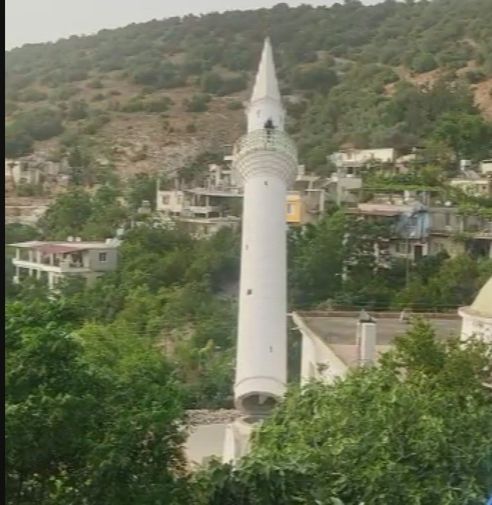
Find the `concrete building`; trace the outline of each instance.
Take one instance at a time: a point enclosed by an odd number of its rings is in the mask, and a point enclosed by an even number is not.
[[[329,161],[334,164],[337,169],[343,169],[347,175],[359,173],[361,169],[371,165],[390,164],[394,164],[396,160],[396,153],[394,148],[379,148],[377,149],[347,149],[334,153],[327,157]]]
[[[345,377],[350,370],[362,366],[370,366],[376,364],[382,354],[392,348],[395,337],[402,335],[407,331],[409,320],[397,312],[373,312],[370,317],[362,317],[359,312],[330,311],[326,312],[294,312],[291,318],[301,334],[302,341],[301,360],[301,383],[304,384],[312,379],[323,380],[330,382]],[[443,339],[460,335],[461,320],[457,314],[424,313],[419,315],[429,321],[435,330],[437,338]]]
[[[486,217],[475,215],[464,215],[455,207],[450,206],[430,207],[429,209],[428,249],[430,254],[436,254],[445,250],[452,257],[462,254],[468,253],[474,257],[487,257],[492,258],[492,221]]]
[[[359,200],[359,194],[362,187],[362,178],[351,174],[347,174],[344,168],[338,168],[336,172],[331,175],[331,177],[327,182],[326,199],[339,205],[345,204],[348,205],[356,205]]]
[[[33,241],[10,244],[8,245],[16,251],[12,262],[15,268],[14,282],[19,283],[27,277],[32,277],[45,282],[50,289],[54,289],[61,279],[77,276],[85,279],[89,284],[105,273],[115,270],[117,266],[119,239],[108,239],[104,242],[83,242],[79,239],[70,237],[67,242],[51,242]]]
[[[238,184],[236,171],[214,164],[209,166],[209,172],[203,186],[190,188],[185,186],[176,178],[174,189],[157,189],[157,211],[164,220],[177,222],[186,227],[197,236],[205,236],[213,234],[223,227],[227,227],[235,229],[239,228],[242,209],[243,188]],[[295,183],[286,196],[285,219],[288,225],[301,226],[316,222],[324,212],[325,194],[324,181],[318,176],[305,173],[304,166],[300,165]]]
[[[482,174],[487,175],[492,174],[492,159],[488,159],[480,162],[479,166],[479,170]]]
[[[287,195],[287,199],[286,220],[289,225],[298,226],[302,226],[311,223],[316,223],[324,213],[326,196],[324,186],[324,180],[319,176],[312,174],[306,174],[304,165],[299,165],[297,176],[292,188]]]
[[[471,305],[465,307],[461,307],[458,312],[462,319],[462,326],[461,337],[464,341],[470,338],[476,338],[492,344],[492,276],[482,288]]]
[[[233,151],[233,164],[243,187],[243,204],[239,312],[234,396],[236,408],[243,414],[241,419],[228,425],[225,436],[224,461],[234,461],[247,451],[250,432],[254,423],[266,416],[284,394],[286,386],[287,362],[287,229],[285,221],[285,205],[288,189],[295,181],[298,170],[296,147],[284,131],[285,112],[281,101],[269,39],[266,38],[251,99],[247,108],[247,133],[236,142]]]
[[[462,191],[471,196],[480,197],[488,197],[492,196],[492,177],[479,177],[477,173],[475,176],[471,176],[467,177],[462,176],[458,178],[454,178],[449,181],[452,187],[461,189]]]
[[[373,203],[361,203],[355,208],[349,208],[345,211],[351,215],[355,215],[368,221],[387,223],[393,234],[384,250],[380,246],[380,253],[389,256],[415,261],[428,254],[427,238],[428,234],[429,220],[427,208],[418,202],[403,204]]]
[[[45,159],[45,157],[33,154],[19,159],[5,159],[5,183],[8,188],[13,189],[21,185],[44,186],[48,186],[56,182],[61,171],[65,169],[67,165],[66,160],[60,162],[56,162]]]

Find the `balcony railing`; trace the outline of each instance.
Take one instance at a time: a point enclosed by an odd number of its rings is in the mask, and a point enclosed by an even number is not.
[[[260,150],[265,150],[280,151],[296,159],[297,159],[297,149],[295,145],[288,135],[284,132],[279,130],[270,130],[263,129],[250,132],[241,137],[234,145],[233,152],[234,157],[245,154],[249,152]]]

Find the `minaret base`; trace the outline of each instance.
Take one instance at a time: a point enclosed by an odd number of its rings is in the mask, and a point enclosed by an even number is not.
[[[222,459],[223,463],[229,463],[234,464],[240,459],[248,454],[250,447],[251,436],[254,429],[260,425],[264,418],[260,417],[244,416],[227,425],[225,433],[223,455]]]

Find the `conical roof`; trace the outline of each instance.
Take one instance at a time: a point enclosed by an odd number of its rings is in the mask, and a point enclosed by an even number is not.
[[[265,98],[269,98],[280,101],[281,100],[278,83],[276,75],[272,49],[269,38],[268,36],[265,40],[262,53],[250,102],[252,103]]]

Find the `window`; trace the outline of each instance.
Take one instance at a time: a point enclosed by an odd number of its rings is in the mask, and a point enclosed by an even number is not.
[[[169,195],[164,195],[161,200],[163,205],[168,205],[170,200],[170,199]]]
[[[106,262],[107,260],[107,253],[103,252],[105,253],[99,253],[99,262]]]
[[[292,214],[294,212],[294,208],[293,204],[289,203],[288,205],[287,203],[287,212],[288,214]]]

